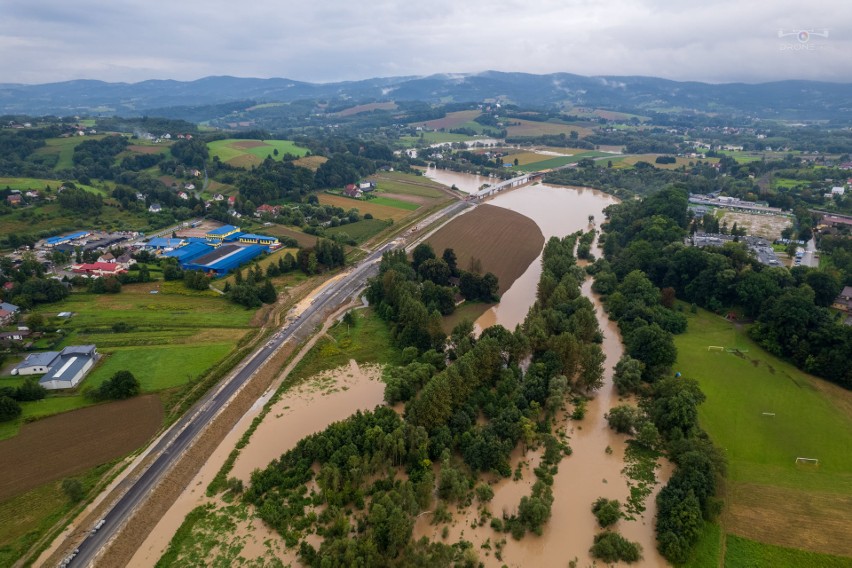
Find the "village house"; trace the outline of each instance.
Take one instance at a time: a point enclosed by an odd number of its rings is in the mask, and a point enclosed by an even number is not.
[[[109,252],[107,252],[97,258],[97,262],[102,263],[114,263],[117,261],[116,260],[113,254]]]
[[[22,196],[19,194],[12,194],[8,196],[7,197],[7,203],[12,206],[17,206],[22,204]]]
[[[840,310],[847,313],[852,311],[852,286],[845,286],[838,296],[835,299],[832,304],[832,308]]]
[[[276,216],[280,213],[281,206],[274,206],[266,204],[263,204],[257,208],[255,212],[255,216],[259,217],[264,214]]]
[[[354,186],[354,184],[349,184],[343,189],[343,194],[350,198],[359,199],[363,196],[363,191]]]
[[[187,200],[189,199],[189,195],[184,191],[180,191],[179,193],[178,191],[178,197],[183,200]]]
[[[222,193],[217,193],[213,195],[213,200],[219,202],[223,201],[225,198]]]
[[[91,276],[104,276],[115,275],[127,272],[126,268],[114,262],[97,262],[93,263],[85,263],[71,266],[74,273]]]
[[[154,203],[149,206],[148,211],[152,213],[158,213],[162,211],[162,206],[158,203]]]

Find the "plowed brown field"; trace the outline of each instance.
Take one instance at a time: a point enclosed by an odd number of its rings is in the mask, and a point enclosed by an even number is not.
[[[47,418],[24,425],[17,436],[0,442],[0,501],[47,483],[81,473],[93,467],[120,457],[139,448],[157,432],[163,421],[163,409],[158,395],[146,395],[126,400],[97,405]]]
[[[492,272],[498,277],[500,293],[504,293],[538,256],[544,245],[544,237],[535,222],[525,216],[510,210],[484,203],[469,213],[460,216],[443,227],[428,239],[437,256],[441,256],[445,248],[452,248],[457,256],[459,269],[468,270],[472,258],[480,259],[483,272]]]

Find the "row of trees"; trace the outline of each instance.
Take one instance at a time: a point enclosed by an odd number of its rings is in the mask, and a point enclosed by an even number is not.
[[[618,321],[628,351],[615,367],[614,382],[620,394],[640,394],[640,407],[617,406],[608,413],[609,425],[618,431],[635,436],[636,443],[651,449],[662,447],[677,468],[669,482],[658,494],[656,527],[658,548],[663,556],[678,565],[687,562],[697,542],[705,519],[713,519],[720,511],[719,501],[715,497],[717,481],[725,472],[725,459],[698,425],[698,406],[705,398],[695,380],[672,376],[671,367],[678,358],[672,335],[686,331],[686,318],[673,308],[675,297],[685,290],[715,292],[713,285],[699,287],[700,278],[678,270],[693,265],[679,262],[678,255],[713,254],[699,249],[685,248],[681,243],[687,227],[686,192],[678,188],[668,188],[641,201],[627,202],[608,208],[604,250],[606,255],[589,268],[596,276],[593,289],[603,294],[610,317]],[[725,275],[706,273],[703,277],[735,280],[736,272],[731,270]],[[664,274],[662,282],[676,285],[659,289],[655,276]],[[739,260],[751,270],[752,265],[743,249]]]

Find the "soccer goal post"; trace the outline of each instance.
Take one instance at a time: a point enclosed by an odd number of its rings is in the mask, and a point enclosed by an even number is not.
[[[724,347],[722,346],[708,346],[708,351],[724,351]]]
[[[795,463],[798,464],[819,465],[819,459],[813,458],[797,457]]]

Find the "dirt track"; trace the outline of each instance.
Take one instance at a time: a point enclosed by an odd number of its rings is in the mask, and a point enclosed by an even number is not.
[[[163,409],[158,395],[149,395],[98,405],[46,418],[23,426],[17,436],[0,442],[0,501],[47,483],[81,473],[91,468],[130,453],[146,443],[159,429],[163,421]]]

